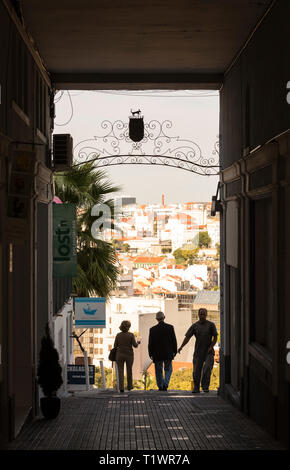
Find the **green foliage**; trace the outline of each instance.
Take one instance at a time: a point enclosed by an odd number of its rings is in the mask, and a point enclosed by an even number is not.
[[[117,250],[121,250],[121,243],[120,241],[116,239],[112,239],[111,242],[111,243],[114,247]]]
[[[185,369],[183,370],[179,370],[173,373],[171,377],[170,384],[170,388],[174,390],[192,390],[192,383],[193,379],[192,377],[193,369]],[[219,366],[213,368],[211,376],[210,390],[217,390],[219,386]]]
[[[78,277],[73,279],[73,283],[74,291],[81,297],[87,297],[96,294],[102,297],[108,297],[111,291],[114,289],[118,274],[118,269],[116,265],[116,253],[113,247],[108,243],[99,240],[94,246],[87,245],[83,245],[81,250],[78,253]]]
[[[192,374],[192,369],[183,369],[185,370],[180,370],[173,373],[171,377],[170,384],[170,388],[174,389],[175,390],[191,390]]]
[[[139,385],[142,390],[158,389],[157,388],[157,386],[155,377],[152,377],[146,370],[143,374],[143,376],[142,380],[139,380]]]
[[[104,368],[104,371],[106,379],[106,384],[107,388],[113,388],[113,387],[114,375],[112,380],[112,369],[108,368]],[[95,370],[95,386],[99,388],[103,388],[103,383],[101,371],[100,367],[96,367]]]
[[[216,367],[213,368],[211,376],[210,389],[211,390],[217,390],[219,387],[219,364],[217,364]]]
[[[219,259],[220,255],[220,243],[216,243],[215,246],[215,247],[217,251],[217,256]]]
[[[177,264],[186,265],[192,265],[197,258],[198,256],[199,247],[191,250],[187,250],[179,248],[173,252],[173,257],[174,255]]]
[[[111,218],[109,222],[113,225],[114,215],[114,205],[111,199],[106,200],[106,195],[118,191],[120,188],[113,186],[106,178],[106,174],[96,169],[94,160],[80,165],[76,165],[68,172],[55,173],[55,185],[56,195],[60,198],[63,203],[72,203],[76,204],[78,217],[77,220],[77,245],[78,275],[73,280],[73,289],[75,294],[82,297],[88,297],[92,295],[98,295],[104,297],[108,297],[115,286],[119,272],[118,262],[116,254],[115,247],[111,244],[102,240],[93,238],[91,232],[91,228],[97,217],[91,216],[91,210],[94,205],[99,204],[105,204],[110,208],[111,214]]]
[[[186,369],[173,372],[171,378],[169,388],[172,390],[192,390],[192,369]],[[219,365],[217,364],[212,370],[210,386],[210,390],[217,390],[219,387]],[[158,389],[155,377],[148,374],[146,380],[146,390],[156,390]],[[112,369],[105,368],[105,372],[107,385],[107,388],[111,388],[115,387],[115,375],[112,382]],[[138,390],[145,390],[145,377],[144,374],[142,380],[133,380],[133,389]],[[102,379],[100,368],[96,367],[96,376],[95,385],[100,388],[104,387],[103,386]]]
[[[41,387],[45,396],[49,397],[54,396],[59,388],[63,384],[62,375],[62,369],[59,363],[59,356],[57,350],[55,349],[48,324],[46,324],[45,333],[41,341],[41,347],[39,357],[39,362],[37,372],[37,382]]]
[[[211,244],[212,240],[207,231],[204,231],[199,233],[199,239],[198,243],[199,247],[204,247],[208,248]]]

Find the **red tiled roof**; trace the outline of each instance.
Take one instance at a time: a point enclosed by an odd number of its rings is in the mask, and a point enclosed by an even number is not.
[[[138,286],[148,287],[148,283],[145,282],[141,280],[135,280],[135,282],[134,280],[135,284],[138,284]]]
[[[181,265],[177,265],[169,264],[164,268],[161,268],[165,270],[166,269],[185,269],[185,266]]]
[[[164,294],[169,294],[173,293],[171,291],[161,287],[159,288],[152,289],[152,292],[157,294],[166,293]]]
[[[179,295],[196,295],[196,293],[191,291],[190,292],[186,291],[177,291],[176,294]]]
[[[134,258],[134,262],[137,263],[143,263],[154,264],[158,264],[165,259],[162,257],[150,257],[142,256],[138,256]]]
[[[132,240],[130,241],[135,240],[143,240],[143,238],[141,237],[124,237],[118,240],[121,241],[128,241]]]
[[[138,295],[138,294],[142,295],[143,293],[143,291],[139,289],[134,289],[134,295]]]
[[[183,279],[179,276],[177,276],[169,274],[165,276],[168,278],[169,278],[180,281],[181,280]]]
[[[155,218],[155,220],[162,220],[168,218],[168,216],[166,215],[160,214],[162,215],[157,215]]]

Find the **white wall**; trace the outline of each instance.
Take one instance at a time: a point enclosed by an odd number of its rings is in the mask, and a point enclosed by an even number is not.
[[[216,243],[220,243],[220,225],[219,221],[214,221],[216,222],[208,222],[207,226],[207,230],[209,235],[211,238],[212,242],[211,246],[214,247]]]
[[[161,301],[161,306],[160,310],[164,312],[165,316],[165,322],[173,325],[174,326],[178,347],[180,347],[186,332],[191,325],[191,311],[189,310],[178,311],[178,299],[165,299]],[[136,362],[133,369],[136,375],[141,375],[143,370],[150,365],[151,361],[148,354],[148,347],[149,331],[151,327],[156,325],[157,323],[155,316],[156,315],[156,311],[151,313],[143,313],[139,314],[139,330],[141,338],[141,344],[139,347],[138,356],[136,358]],[[180,354],[177,354],[175,358],[176,362],[192,362],[193,352],[195,341],[193,337]]]
[[[97,335],[103,337],[104,365],[106,367],[111,367],[111,363],[108,359],[109,350],[109,346],[113,346],[116,334],[120,332],[119,326],[123,320],[129,320],[131,323],[131,327],[130,331],[134,333],[140,333],[140,327],[139,320],[140,314],[148,314],[152,313],[154,316],[162,307],[162,299],[150,299],[143,297],[113,297],[106,303],[106,327],[103,331],[103,335]],[[139,370],[141,366],[139,362],[143,360],[139,357],[141,354],[140,347],[134,350],[134,355],[133,378],[135,372],[137,362],[139,364],[138,369]],[[144,340],[141,338],[142,344]]]
[[[59,354],[59,361],[62,368],[63,380],[63,385],[59,391],[59,395],[66,393],[67,389],[66,384],[66,368],[67,364],[74,364],[73,343],[74,339],[70,337],[73,331],[73,301],[74,300],[70,299],[64,306],[61,312],[57,316],[53,317],[53,338],[55,347]]]
[[[178,299],[165,299],[161,301],[163,302],[162,310],[165,315],[165,322],[173,325],[174,326],[178,347],[180,347],[186,332],[191,325],[191,310],[186,310],[178,311]],[[144,315],[140,315],[140,334],[142,338],[142,360],[143,364],[147,364],[150,360],[148,353],[148,345],[149,331],[151,327],[157,324],[154,314],[149,315],[142,314]],[[178,362],[192,362],[194,343],[194,337],[186,346],[181,353],[176,355],[175,360]]]

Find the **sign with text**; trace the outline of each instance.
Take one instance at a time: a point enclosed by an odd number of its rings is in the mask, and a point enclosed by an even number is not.
[[[13,218],[24,219],[28,217],[31,198],[34,191],[34,183],[36,160],[36,154],[35,150],[28,150],[26,146],[17,145],[13,152],[11,165],[9,165],[8,188],[8,193],[7,216]]]
[[[105,313],[106,299],[101,297],[96,298],[92,297],[84,298],[78,297],[74,299],[75,303],[75,324],[76,328],[106,328],[106,318]]]
[[[74,204],[53,204],[53,277],[73,277],[77,276],[77,264],[76,241],[76,208]]]
[[[85,366],[84,365],[80,365],[68,364],[67,367],[67,384],[70,385],[85,385],[86,383],[85,370]],[[89,382],[92,386],[95,382],[95,366],[90,364],[89,369]]]

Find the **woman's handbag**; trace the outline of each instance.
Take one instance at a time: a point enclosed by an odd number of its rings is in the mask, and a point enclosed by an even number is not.
[[[109,354],[108,359],[113,362],[114,361],[116,360],[117,347],[113,347],[115,348],[112,348]]]

